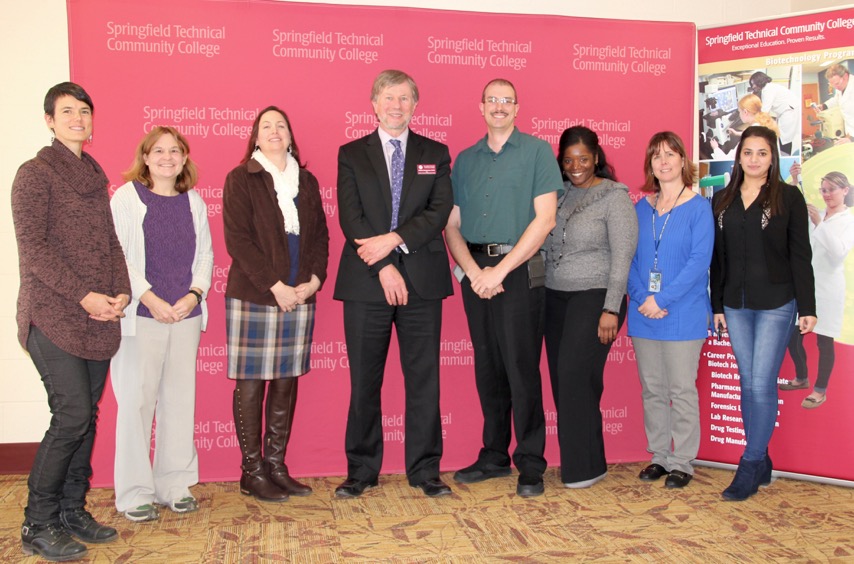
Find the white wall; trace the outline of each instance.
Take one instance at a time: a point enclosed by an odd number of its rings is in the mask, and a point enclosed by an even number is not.
[[[0,0],[0,76],[4,77],[0,100],[6,132],[0,139],[0,219],[0,443],[39,442],[49,421],[43,386],[28,357],[17,343],[15,317],[18,276],[16,248],[10,210],[10,189],[17,167],[49,142],[49,134],[43,120],[41,106],[44,94],[50,86],[69,78],[69,60],[66,9],[66,0],[38,0],[34,3],[15,0]],[[488,12],[552,14],[569,16],[669,21],[692,21],[701,27],[770,17],[793,11],[803,11],[843,5],[839,0],[723,0],[701,4],[682,0],[652,0],[648,2],[609,0],[570,2],[563,0],[537,0],[525,3],[518,0],[470,0],[465,5],[468,10]],[[334,1],[324,3],[421,7],[425,4],[412,0]],[[460,9],[460,0],[435,0],[429,4],[434,9]]]

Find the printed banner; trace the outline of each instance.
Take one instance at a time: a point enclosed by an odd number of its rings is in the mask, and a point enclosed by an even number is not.
[[[216,256],[208,331],[203,336],[197,366],[196,436],[202,480],[232,480],[238,476],[240,459],[231,411],[232,384],[226,376],[223,294],[230,262],[223,243],[221,198],[224,178],[242,157],[256,111],[273,103],[287,110],[303,157],[320,183],[331,235],[329,280],[320,292],[311,370],[302,380],[287,463],[296,476],[345,474],[344,431],[350,393],[341,304],[330,299],[343,241],[336,202],[337,147],[374,131],[377,123],[369,101],[373,78],[384,68],[399,68],[413,75],[422,95],[411,128],[450,146],[452,158],[487,132],[478,108],[484,84],[499,76],[515,82],[520,102],[519,129],[556,144],[563,129],[581,123],[597,131],[621,181],[630,186],[637,200],[646,142],[657,130],[670,129],[689,140],[694,112],[689,94],[694,74],[694,24],[624,21],[250,1],[165,1],[69,0],[72,79],[89,90],[96,107],[96,129],[91,151],[117,187],[141,137],[156,124],[174,125],[186,135],[201,173],[197,189],[207,202]],[[445,443],[442,470],[455,469],[473,463],[481,444],[482,418],[474,382],[472,349],[459,291],[445,302],[441,357],[441,402]],[[606,391],[602,404],[609,462],[646,459],[640,389],[629,339],[622,334],[614,346],[606,373]],[[399,358],[393,341],[383,391],[385,454],[383,473],[403,472],[404,400]],[[95,458],[95,484],[112,483],[115,407],[112,391],[104,393]],[[555,416],[544,355],[542,367],[548,427],[547,459],[554,465],[558,459]]]
[[[821,478],[854,481],[854,414],[846,401],[854,396],[854,382],[850,377],[854,363],[854,256],[849,252],[854,246],[854,219],[850,209],[828,216],[826,209],[845,200],[844,192],[851,192],[846,205],[854,204],[854,189],[842,189],[842,184],[854,185],[854,86],[846,78],[854,68],[854,9],[845,9],[703,30],[699,31],[699,138],[702,184],[709,198],[728,182],[740,133],[747,125],[771,123],[780,130],[781,168],[786,181],[801,187],[810,210],[810,228],[819,322],[814,333],[791,343],[777,382],[783,386],[779,392],[777,425],[769,450],[777,470]],[[703,351],[699,381],[703,435],[700,459],[736,464],[746,444],[740,414],[739,372],[728,339],[710,336]],[[814,387],[827,389],[825,399],[817,402],[807,399]],[[751,77],[767,84],[758,93],[751,89]],[[809,382],[794,390],[786,389],[796,377]]]

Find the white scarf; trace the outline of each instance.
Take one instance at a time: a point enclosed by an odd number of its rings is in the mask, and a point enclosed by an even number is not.
[[[279,206],[284,218],[284,225],[286,233],[299,235],[300,229],[297,209],[294,203],[294,199],[298,195],[299,183],[299,165],[290,153],[287,154],[287,162],[285,170],[281,171],[258,149],[253,152],[252,158],[257,162],[272,176]]]

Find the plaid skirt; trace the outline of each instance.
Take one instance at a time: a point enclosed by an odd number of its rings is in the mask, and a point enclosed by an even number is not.
[[[255,304],[250,302],[226,297],[226,322],[228,357],[228,378],[239,380],[269,380],[301,376],[310,370],[310,353],[315,317],[316,303],[300,305],[292,312],[284,312],[280,308]]]

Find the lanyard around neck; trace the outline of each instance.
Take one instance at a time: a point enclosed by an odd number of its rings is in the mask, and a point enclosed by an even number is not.
[[[657,205],[660,194],[660,192],[657,194],[653,208],[652,221],[652,231],[655,251],[653,269],[657,269],[658,254],[659,246],[663,237],[669,218],[679,199],[686,188],[684,184],[682,189],[674,202],[674,205],[669,209],[665,215],[665,219],[660,233],[657,233],[655,225],[657,210]]]

